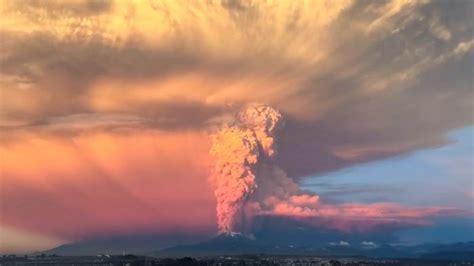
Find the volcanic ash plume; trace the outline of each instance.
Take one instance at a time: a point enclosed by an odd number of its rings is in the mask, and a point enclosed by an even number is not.
[[[275,156],[276,152],[275,144],[275,133],[278,128],[282,127],[283,123],[282,115],[276,110],[270,107],[262,105],[250,105],[236,115],[236,121],[225,125],[212,135],[212,144],[211,153],[215,158],[215,167],[212,179],[215,185],[215,196],[217,200],[217,216],[219,232],[223,233],[238,232],[242,232],[244,221],[244,210],[245,204],[257,187],[257,179],[256,170],[257,166],[262,159],[270,159]]]

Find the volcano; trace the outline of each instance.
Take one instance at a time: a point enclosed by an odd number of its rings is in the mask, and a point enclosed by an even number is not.
[[[208,256],[231,255],[258,254],[262,254],[277,253],[281,251],[278,246],[271,245],[268,243],[256,239],[252,236],[239,233],[232,233],[222,233],[208,240],[194,244],[188,245],[180,245],[160,250],[160,251],[153,253],[154,256],[163,257],[177,257],[185,255],[188,256]]]

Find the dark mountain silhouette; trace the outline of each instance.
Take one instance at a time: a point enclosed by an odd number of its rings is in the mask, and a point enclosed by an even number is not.
[[[67,256],[82,256],[104,254],[116,255],[129,254],[145,254],[160,249],[186,243],[191,243],[202,240],[208,239],[208,236],[204,236],[200,235],[196,236],[185,236],[173,234],[174,235],[134,235],[126,236],[104,237],[83,240],[61,245],[52,249],[35,253],[36,254],[44,254],[51,255],[53,254]]]
[[[382,258],[415,258],[445,260],[457,260],[474,261],[474,242],[447,244],[425,244],[413,246],[396,246],[387,244],[368,246],[361,243],[333,242],[323,245],[316,238],[313,244],[296,245],[279,243],[242,234],[234,233],[230,234],[221,234],[197,243],[197,238],[191,239],[172,237],[168,238],[145,236],[138,237],[110,238],[86,240],[60,246],[40,253],[49,254],[82,256],[86,255],[109,254],[113,255],[128,254],[147,255],[159,257],[193,257],[235,255],[255,255],[259,254],[276,255],[293,255],[363,257]]]
[[[474,261],[474,242],[460,243],[448,245],[425,244],[414,246],[394,246],[386,244],[369,248],[359,245],[329,245],[322,247],[318,245],[312,246],[277,245],[251,237],[239,234],[221,234],[209,240],[191,245],[180,245],[164,249],[151,253],[150,255],[161,257],[205,256],[234,255],[266,254],[271,255],[303,255],[326,256],[358,256],[378,258],[421,258],[425,259],[430,258],[448,260],[463,260]]]
[[[203,256],[236,255],[262,254],[277,255],[304,255],[327,256],[361,256],[385,258],[394,257],[412,257],[411,252],[388,245],[383,245],[379,247],[371,249],[367,249],[357,246],[330,245],[322,247],[318,245],[314,246],[277,245],[242,235],[226,235],[224,234],[203,242],[190,245],[180,245],[173,247],[160,250],[150,255],[161,257]]]
[[[153,253],[153,255],[161,257],[179,257],[185,254],[188,256],[206,256],[229,255],[255,254],[272,253],[277,252],[278,248],[262,241],[257,240],[251,236],[235,233],[228,234],[221,234],[208,240],[199,243],[188,245],[180,245],[173,247],[163,249]]]

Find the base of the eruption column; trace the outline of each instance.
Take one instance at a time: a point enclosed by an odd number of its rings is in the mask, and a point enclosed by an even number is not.
[[[159,251],[155,256],[165,257],[194,256],[208,256],[231,255],[260,254],[276,253],[272,246],[258,240],[251,236],[236,232],[224,232],[226,233],[221,233],[214,237],[206,241],[191,245],[177,246]]]
[[[240,232],[220,232],[222,233],[218,233],[217,236],[222,236],[235,237],[244,236],[246,235]]]
[[[251,240],[255,240],[255,236],[252,234],[248,234],[240,232],[221,232],[217,234],[215,238],[227,238],[225,237],[232,238],[241,238]]]

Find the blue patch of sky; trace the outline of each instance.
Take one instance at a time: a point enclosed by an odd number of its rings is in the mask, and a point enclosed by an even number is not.
[[[359,165],[324,175],[306,178],[300,183],[303,189],[312,191],[322,195],[322,199],[338,202],[395,202],[409,206],[436,206],[453,207],[473,210],[474,190],[473,182],[474,172],[474,127],[467,127],[453,132],[448,136],[450,143],[442,147],[426,150],[421,150],[406,156]]]
[[[471,212],[471,216],[465,217],[445,217],[432,220],[432,226],[422,227],[400,231],[395,233],[401,243],[441,242],[474,241],[474,190],[474,127],[471,126],[454,131],[448,135],[449,143],[441,147],[418,151],[406,156],[363,164],[320,176],[308,177],[301,182],[301,188],[318,193],[323,200],[335,202],[361,202],[365,203],[378,202],[393,202],[412,207],[420,207],[437,206],[458,208]]]

